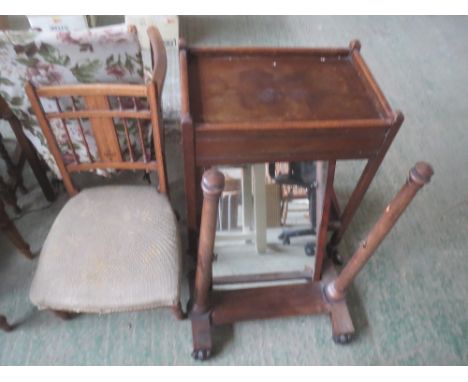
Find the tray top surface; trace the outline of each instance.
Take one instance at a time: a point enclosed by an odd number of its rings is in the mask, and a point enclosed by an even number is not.
[[[191,54],[188,65],[190,106],[194,123],[232,123],[286,121],[310,121],[364,119],[384,119],[384,113],[374,94],[367,88],[354,65],[350,56],[305,54],[205,54]]]

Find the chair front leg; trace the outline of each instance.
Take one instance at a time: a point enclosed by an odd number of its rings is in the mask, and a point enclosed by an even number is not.
[[[202,211],[197,262],[196,275],[195,279],[194,304],[190,314],[190,318],[192,322],[193,346],[193,351],[192,355],[195,359],[202,360],[206,359],[210,356],[212,347],[210,314],[210,291],[212,284],[212,273],[213,251],[214,247],[219,199],[224,187],[224,177],[222,173],[214,169],[209,169],[203,174],[202,183],[202,188],[204,197]]]

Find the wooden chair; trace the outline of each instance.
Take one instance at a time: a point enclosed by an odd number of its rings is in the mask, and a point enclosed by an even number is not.
[[[139,310],[160,307],[172,307],[178,318],[183,317],[179,299],[181,266],[180,244],[176,218],[170,204],[163,150],[163,131],[160,96],[165,74],[166,56],[160,33],[151,27],[148,31],[152,43],[154,67],[153,80],[147,84],[88,84],[34,87],[31,83],[26,85],[26,92],[62,175],[65,186],[71,198],[58,215],[43,246],[30,292],[30,300],[41,309],[48,309],[61,313],[99,313]],[[72,180],[71,173],[106,169],[155,171],[158,177],[158,187],[129,185],[103,186],[86,189],[79,193]],[[98,154],[93,156],[89,150],[86,162],[73,157],[64,158],[51,125],[53,119],[61,120],[70,148],[78,136],[86,143],[86,134],[82,134],[83,122],[89,122]],[[73,106],[72,110],[45,112],[41,104],[43,98],[55,99],[58,105],[66,97]],[[70,118],[78,121],[79,134],[68,134],[67,129]],[[145,132],[145,122],[151,125],[151,140]],[[136,127],[136,137],[133,141],[130,137],[130,126]],[[154,150],[154,159],[150,153],[149,140]]]

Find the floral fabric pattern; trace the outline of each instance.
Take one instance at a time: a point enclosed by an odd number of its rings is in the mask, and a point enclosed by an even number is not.
[[[54,159],[48,148],[47,144],[24,90],[25,83],[30,80],[35,86],[83,83],[144,83],[144,78],[141,51],[136,32],[129,31],[125,24],[111,27],[97,28],[73,32],[41,32],[32,30],[24,31],[0,31],[0,94],[7,102],[24,127],[27,136],[52,170],[60,179],[61,176]],[[89,161],[86,147],[83,142],[77,121],[70,120],[67,124],[77,157],[82,162]],[[51,125],[66,162],[73,161],[74,155],[68,143],[62,120],[51,120]],[[57,111],[59,106],[62,110],[71,109],[71,101],[59,104],[45,99],[42,104],[46,112]],[[91,154],[96,157],[96,146],[88,123],[84,121],[82,125]],[[129,128],[131,135],[137,128],[130,123]],[[119,137],[124,133],[117,129]]]

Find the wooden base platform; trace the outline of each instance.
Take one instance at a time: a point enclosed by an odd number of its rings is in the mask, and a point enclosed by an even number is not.
[[[190,316],[192,321],[194,348],[192,355],[196,359],[202,360],[206,359],[211,355],[212,345],[211,331],[212,327],[230,324],[240,321],[304,315],[323,314],[329,314],[332,325],[332,337],[335,342],[341,344],[347,343],[353,338],[354,328],[345,299],[337,302],[328,301],[324,293],[324,287],[338,276],[332,264],[328,265],[321,281],[315,282],[305,276],[304,272],[297,272],[297,279],[303,278],[309,281],[304,283],[276,286],[231,290],[212,290],[210,304],[212,308],[208,313],[200,314],[193,312]],[[244,280],[248,282],[257,281],[262,282],[263,278],[255,278],[258,280]],[[292,274],[285,274],[285,278]]]

